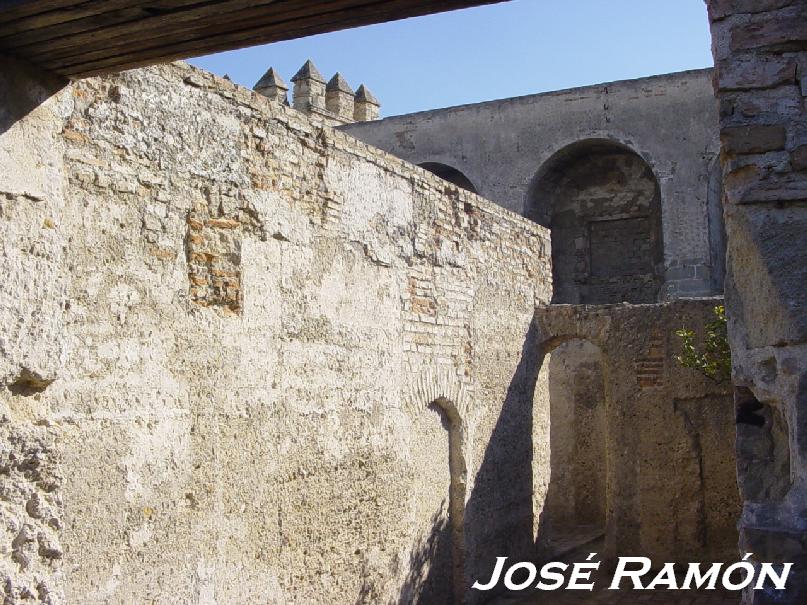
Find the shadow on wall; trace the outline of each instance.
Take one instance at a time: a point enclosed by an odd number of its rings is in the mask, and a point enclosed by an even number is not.
[[[429,409],[439,416],[440,422],[447,435],[448,457],[448,492],[440,507],[432,516],[430,532],[411,549],[407,568],[409,571],[400,592],[398,603],[429,605],[435,603],[457,605],[464,602],[465,582],[465,553],[464,522],[467,470],[463,449],[465,445],[462,420],[454,403],[441,396],[430,404]],[[363,591],[359,602],[377,603],[379,599],[367,601]]]
[[[473,193],[478,193],[476,188],[467,176],[457,169],[448,165],[436,162],[425,162],[418,165],[422,168],[447,181]]]
[[[527,561],[534,557],[533,521],[532,499],[533,495],[532,459],[533,455],[533,397],[539,369],[537,326],[533,320],[528,329],[517,368],[509,384],[501,411],[493,430],[477,473],[475,483],[466,505],[465,520],[466,580],[468,588],[475,580],[486,581],[490,576],[495,556],[507,556]],[[472,603],[490,598],[491,594],[472,591]]]
[[[450,565],[452,546],[452,532],[445,508],[440,508],[432,517],[432,526],[429,534],[419,541],[410,552],[408,564],[409,571],[402,586],[397,603],[402,604],[420,603],[424,605],[435,603],[451,604],[452,594],[449,578],[451,574]],[[377,605],[379,601],[377,595],[367,594],[363,591],[355,605]]]
[[[710,267],[713,291],[722,294],[724,290],[726,267],[726,235],[722,199],[722,172],[718,156],[716,157],[710,170],[707,197],[708,235],[710,259]]]
[[[6,56],[1,56],[5,64],[3,71],[3,81],[0,87],[0,136],[7,131],[18,122],[27,116],[68,84],[66,79],[40,71],[29,65]]]
[[[521,561],[538,561],[565,553],[604,534],[606,515],[606,463],[604,359],[601,350],[590,342],[578,339],[543,342],[534,321],[526,335],[517,369],[510,382],[504,402],[481,463],[465,510],[466,590],[468,604],[487,601],[493,594],[469,590],[475,580],[485,581],[489,578],[497,555]],[[534,405],[536,396],[540,396],[545,405]],[[533,451],[541,444],[546,444],[546,451]],[[549,371],[554,372],[553,384],[549,379]]]

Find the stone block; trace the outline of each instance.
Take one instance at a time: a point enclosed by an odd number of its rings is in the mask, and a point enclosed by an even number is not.
[[[803,98],[798,86],[794,84],[781,86],[771,89],[761,89],[741,91],[733,91],[721,93],[720,108],[720,115],[724,122],[724,127],[752,123],[765,124],[783,122],[787,119],[798,119],[802,109]]]
[[[732,15],[748,13],[759,13],[779,9],[787,6],[793,3],[793,0],[708,0],[709,15],[712,20],[722,19]]]
[[[730,40],[730,49],[735,52],[756,49],[782,52],[807,50],[807,6],[802,2],[798,2],[792,5],[777,11],[769,11],[756,14],[751,18],[735,25],[732,30]]]
[[[759,200],[760,195],[754,192],[748,194],[747,201],[758,200],[772,203],[748,205],[741,205],[727,223],[729,254],[733,267],[733,285],[727,288],[727,298],[731,301],[740,297],[742,304],[741,314],[736,319],[743,327],[750,348],[774,345],[780,346],[807,340],[807,315],[803,312],[807,305],[807,249],[804,245],[804,235],[807,230],[807,213],[796,204],[780,207],[774,204],[782,193],[771,184],[763,199]],[[806,186],[800,195],[807,194]]]
[[[721,129],[721,141],[724,151],[729,154],[738,154],[761,153],[783,149],[785,147],[787,134],[784,126],[780,124],[770,125],[753,125],[729,127]]]
[[[753,58],[731,59],[723,61],[717,67],[717,81],[719,89],[723,91],[771,88],[786,84],[794,84],[796,80],[797,65],[795,60],[781,57],[767,58],[761,59]]]
[[[745,189],[740,197],[735,199],[736,203],[745,204],[768,203],[797,202],[807,201],[807,174],[766,174]]]
[[[791,164],[793,169],[797,171],[807,171],[807,145],[803,145],[798,147],[791,152]]]

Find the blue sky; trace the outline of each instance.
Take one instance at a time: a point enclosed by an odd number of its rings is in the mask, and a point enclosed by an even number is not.
[[[228,74],[236,83],[251,87],[270,65],[287,81],[309,57],[328,80],[338,70],[354,88],[364,82],[381,102],[384,116],[547,91],[609,81],[711,66],[710,41],[704,0],[515,0],[500,4],[387,23],[191,59],[191,63],[220,75]]]

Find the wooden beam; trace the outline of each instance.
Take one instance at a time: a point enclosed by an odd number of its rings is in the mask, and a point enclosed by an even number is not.
[[[0,25],[0,39],[9,38],[8,43],[25,44],[42,40],[46,40],[99,28],[110,25],[171,12],[190,4],[198,4],[200,0],[109,0],[102,2],[95,0],[87,0],[56,9],[14,20],[4,20]]]
[[[69,8],[72,3],[66,0],[42,0],[38,1],[32,0],[0,0],[0,14],[2,14],[4,21],[9,20],[18,19],[48,11]],[[97,0],[89,0],[93,2],[97,2]]]
[[[137,44],[153,46],[152,41],[157,40],[178,41],[203,29],[210,35],[213,28],[218,27],[221,33],[252,27],[261,23],[277,23],[329,13],[339,9],[354,7],[381,0],[331,0],[324,9],[321,0],[235,0],[226,3],[226,10],[222,9],[220,1],[213,0],[203,3],[195,0],[193,4],[173,14],[153,16],[140,14],[119,23],[103,23],[96,25],[91,18],[87,23],[73,23],[68,25],[69,29],[79,28],[65,33],[59,28],[48,28],[54,35],[29,44],[24,41],[25,36],[37,33],[32,32],[0,39],[0,43],[11,45],[32,57],[41,57],[47,60],[68,57],[87,53],[114,45]],[[122,13],[117,11],[103,16],[115,18]],[[139,36],[133,40],[132,33],[139,30]]]
[[[87,0],[73,3],[62,0],[0,0],[0,50],[61,74],[73,77],[101,74],[150,64],[376,23],[484,4],[491,4],[502,0]]]

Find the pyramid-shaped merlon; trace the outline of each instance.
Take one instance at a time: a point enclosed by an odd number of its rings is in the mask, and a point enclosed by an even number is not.
[[[287,91],[289,87],[277,73],[273,67],[270,67],[254,86],[253,89],[257,91],[263,88],[268,88],[273,87],[280,88]]]
[[[325,84],[325,79],[310,59],[308,59],[296,74],[292,77],[291,81],[294,83],[306,80],[311,80]]]
[[[355,94],[354,121],[370,121],[379,119],[380,115],[380,102],[364,84],[361,84]]]

